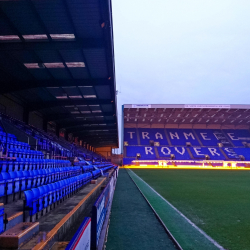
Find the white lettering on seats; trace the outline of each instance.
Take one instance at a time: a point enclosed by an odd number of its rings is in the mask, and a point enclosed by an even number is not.
[[[133,133],[136,133],[134,132],[128,132],[130,135],[130,139],[133,139]]]
[[[216,139],[219,140],[216,134],[217,133],[213,133]]]
[[[157,132],[155,135],[155,138],[157,139],[161,138],[159,139],[163,139],[163,137],[161,133]]]
[[[175,136],[177,139],[180,139],[176,131],[174,134],[171,132],[170,131],[170,135],[171,139],[174,139]]]
[[[216,155],[220,156],[220,154],[218,153],[216,148],[208,148],[208,149],[213,156],[216,154]]]
[[[228,148],[224,148],[224,151],[228,152],[228,156],[236,156],[237,154],[232,150],[234,149]]]
[[[175,147],[175,151],[182,155],[185,153],[185,149],[186,148],[182,147],[182,151],[180,152],[177,147]]]
[[[154,154],[152,151],[153,148],[151,147],[145,147],[145,152],[148,156],[149,152],[151,155],[155,155]]]
[[[167,147],[163,147],[162,146],[161,151],[164,155],[170,155],[171,154],[171,150]],[[166,148],[167,152],[164,151]]]
[[[240,140],[238,139],[233,138],[235,137],[234,133],[227,133],[227,134],[230,138],[232,140]]]
[[[147,132],[142,132],[142,138],[145,139],[145,138],[150,139],[148,135],[150,134]]]
[[[207,133],[200,133],[201,137],[202,135],[203,140],[212,140],[209,138],[207,138]]]
[[[197,150],[201,150],[201,148],[193,148],[196,154],[196,155],[200,156],[205,154],[201,154],[201,152]]]
[[[184,132],[185,133],[183,133],[185,138],[187,139],[185,140],[188,140],[188,136],[191,136],[192,139],[195,140],[195,138],[193,134],[191,132],[188,134]]]

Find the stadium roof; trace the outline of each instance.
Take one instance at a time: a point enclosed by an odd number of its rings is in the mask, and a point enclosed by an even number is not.
[[[250,105],[170,105],[166,104],[154,105],[134,105],[123,105],[124,124],[130,126],[135,126],[133,125],[141,126],[152,125],[162,127],[172,126],[177,127],[193,126],[218,127],[243,128],[250,128]]]
[[[0,1],[0,75],[1,83],[0,94],[4,94],[18,101],[28,112],[39,111],[47,121],[54,121],[60,128],[64,128],[80,138],[88,138],[87,142],[94,146],[118,146],[118,135],[115,78],[111,0],[45,0],[41,1],[27,0],[11,1]]]

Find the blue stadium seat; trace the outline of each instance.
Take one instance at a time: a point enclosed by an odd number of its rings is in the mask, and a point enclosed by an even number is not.
[[[35,200],[35,199],[33,191],[29,190],[25,191],[24,190],[25,197],[26,207],[28,207],[29,211],[29,215],[31,216],[37,213],[37,202],[39,201]]]
[[[54,196],[54,192],[53,185],[52,184],[48,184],[47,186],[48,198],[48,204],[49,206],[53,204],[51,203],[55,202],[53,200]]]
[[[20,191],[20,188],[22,183],[19,177],[18,176],[17,172],[11,172],[9,173],[11,180],[12,178],[13,185],[14,193],[16,193]]]
[[[38,187],[38,189],[40,193],[40,197],[39,197],[42,202],[42,209],[47,207],[48,205],[48,197],[49,193],[48,190],[47,185],[43,185],[43,186]]]
[[[31,189],[32,187],[36,187],[31,184],[33,184],[33,180],[37,177],[34,177],[31,173],[31,171],[22,171],[24,178],[25,176],[26,182],[26,189]]]
[[[27,189],[26,184],[26,177],[23,173],[23,171],[16,171],[18,172],[14,172],[12,173],[16,173],[17,178],[19,178],[20,188],[19,186],[19,191],[23,191]]]
[[[41,176],[38,170],[33,170],[33,176],[37,177],[36,178],[36,186],[41,186]],[[34,182],[32,186],[33,187],[35,187]]]
[[[1,196],[8,195],[12,194],[13,192],[13,182],[11,178],[9,173],[5,172],[2,172],[0,175],[0,180],[4,186],[4,190],[5,190],[4,194],[2,193],[1,192]]]
[[[6,182],[3,178],[1,174],[0,175],[0,197],[4,196],[5,194],[6,186]]]
[[[96,170],[92,171],[93,178],[96,179],[101,176],[101,170],[97,169],[99,170]]]
[[[37,171],[39,172],[41,179],[41,185],[44,185],[45,183],[46,173],[44,169],[41,169]]]
[[[35,202],[37,206],[36,209],[36,213],[42,210],[43,208],[43,197],[41,196],[39,188],[32,188],[31,190],[33,193],[33,202]]]
[[[7,172],[8,171],[8,167],[7,169],[8,165],[8,162],[6,161],[0,161],[0,164],[1,172]]]
[[[192,146],[200,146],[200,145],[195,135],[195,134],[192,129],[166,129],[167,133],[172,145],[175,146],[186,146],[187,141],[188,142],[191,143]]]

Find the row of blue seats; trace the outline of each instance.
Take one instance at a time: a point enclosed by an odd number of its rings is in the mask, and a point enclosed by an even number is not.
[[[94,170],[94,167],[91,165],[85,165],[87,166],[83,166],[81,167],[83,171],[83,173],[89,172]]]
[[[36,134],[34,137],[36,140],[37,138],[37,143],[39,150],[56,151],[62,156],[68,157],[72,157],[73,155],[72,151],[67,149],[63,147],[59,144],[49,140]],[[32,133],[31,134],[32,136]]]
[[[0,141],[6,141],[6,139],[10,141],[16,141],[17,139],[15,135],[3,132],[4,131],[0,131]]]
[[[65,197],[73,193],[79,189],[81,187],[89,182],[92,178],[91,174],[90,173],[86,173],[80,175],[50,184],[42,186],[37,188],[33,188],[30,190],[24,192],[25,196],[25,210],[29,210],[30,219],[32,221],[31,215],[32,216],[36,214],[40,211],[49,206],[58,202]]]
[[[102,175],[101,170],[99,169],[92,171],[93,179],[96,179]]]
[[[17,141],[2,140],[2,141],[0,140],[2,143],[5,149],[24,149],[28,150],[30,149],[30,145],[28,143]]]
[[[103,172],[106,172],[112,168],[113,166],[109,165],[111,166],[104,167],[103,170],[102,168]]]
[[[80,167],[64,167],[66,168],[46,169],[27,171],[17,171],[8,173],[3,171],[0,175],[0,197],[12,194],[29,189],[35,187],[50,183],[73,176],[83,173]]]
[[[17,157],[21,158],[25,158],[42,159],[44,157],[43,153],[40,151],[33,150],[21,149],[10,149],[8,150],[7,151],[7,156],[9,157],[13,157],[17,158]]]
[[[101,169],[110,165],[111,164],[100,164],[98,165],[94,165],[98,168]]]
[[[47,169],[51,168],[55,168],[68,167],[71,165],[70,161],[66,160],[62,160],[42,159],[22,158],[16,158],[16,160],[8,160],[0,161],[0,172],[18,171],[31,170]]]
[[[86,166],[87,162],[85,159],[84,161],[82,161],[74,162],[74,165],[79,166]]]

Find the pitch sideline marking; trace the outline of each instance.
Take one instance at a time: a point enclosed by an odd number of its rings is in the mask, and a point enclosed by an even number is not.
[[[149,187],[152,191],[162,199],[170,206],[181,216],[190,224],[197,230],[207,239],[211,242],[217,247],[222,250],[226,250],[223,247],[208,235],[201,229],[197,226],[189,219],[183,214],[175,207],[168,201],[163,197],[156,191],[146,182],[130,169],[128,170],[134,173],[133,174]]]

